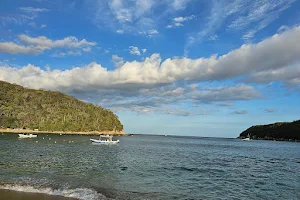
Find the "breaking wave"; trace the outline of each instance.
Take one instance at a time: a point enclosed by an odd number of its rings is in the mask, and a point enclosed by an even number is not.
[[[82,200],[109,200],[105,196],[92,189],[87,188],[83,188],[67,189],[69,188],[61,189],[54,189],[50,187],[39,187],[28,185],[23,185],[7,184],[3,184],[5,185],[0,185],[0,189],[4,189],[18,191],[22,192],[37,193],[59,196],[76,198]]]

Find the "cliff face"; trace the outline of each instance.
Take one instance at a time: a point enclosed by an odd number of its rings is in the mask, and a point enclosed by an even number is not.
[[[0,81],[0,128],[22,128],[37,129],[47,131],[109,131],[114,130],[119,131],[123,131],[123,126],[116,115],[110,110],[91,104],[85,103],[65,94],[59,92],[39,90],[28,89],[21,86]]]
[[[249,134],[251,138],[256,139],[260,139],[281,140],[300,140],[300,120],[296,120],[298,121],[290,122],[280,122],[272,124],[264,125],[253,126],[244,131],[240,134],[239,138],[246,138]]]

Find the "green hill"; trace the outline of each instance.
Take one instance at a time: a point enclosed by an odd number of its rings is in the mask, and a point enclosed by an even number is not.
[[[300,140],[300,120],[296,120],[298,121],[290,122],[278,122],[273,124],[263,125],[253,126],[249,128],[240,134],[239,138],[246,138],[249,134],[251,138],[256,139],[278,140]]]
[[[28,89],[21,86],[0,81],[0,128],[18,128],[37,129],[45,131],[77,131],[81,132],[92,131],[109,131],[114,130],[119,131],[123,131],[123,126],[116,115],[111,111],[102,107],[80,101],[75,98],[59,92],[29,89]]]

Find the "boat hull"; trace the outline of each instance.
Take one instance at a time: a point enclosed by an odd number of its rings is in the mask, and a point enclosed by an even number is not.
[[[244,138],[246,139],[242,139],[242,141],[250,141],[252,139],[248,138]]]
[[[27,135],[23,134],[18,134],[19,138],[35,138],[38,136],[36,135],[31,134]]]
[[[98,144],[115,144],[119,143],[119,140],[113,141],[107,141],[92,139],[89,140],[92,142]]]

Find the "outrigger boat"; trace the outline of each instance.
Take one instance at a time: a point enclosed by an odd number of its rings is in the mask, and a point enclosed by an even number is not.
[[[90,139],[91,142],[98,144],[116,144],[120,142],[119,140],[114,141],[112,140],[113,136],[107,135],[100,135],[100,136],[99,140],[94,139]]]
[[[22,133],[24,134],[18,134],[19,138],[36,138],[37,136],[38,135],[30,134],[26,134]]]

